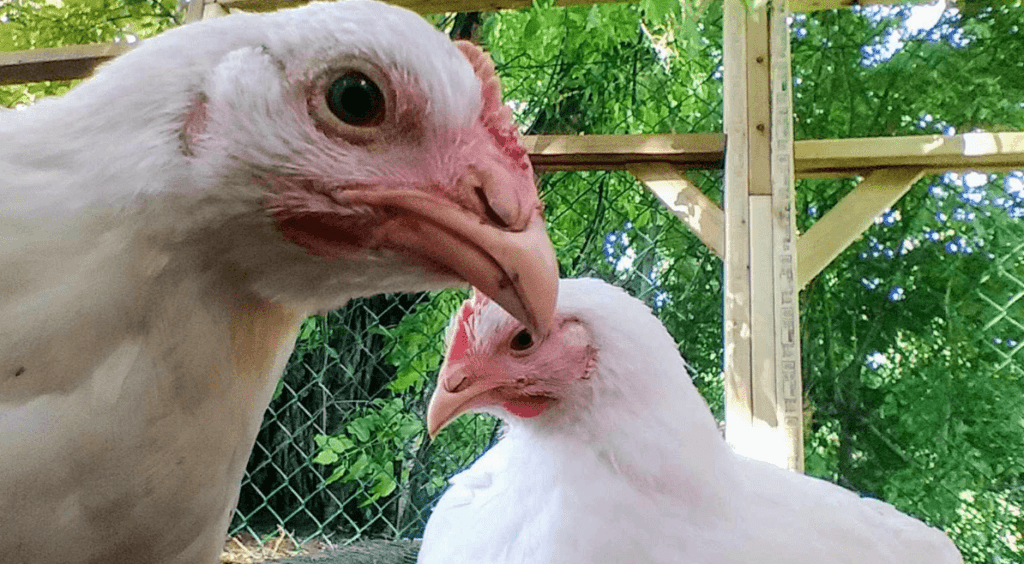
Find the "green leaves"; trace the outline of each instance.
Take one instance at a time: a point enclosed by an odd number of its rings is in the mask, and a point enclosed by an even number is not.
[[[540,9],[532,11],[530,16],[523,27],[523,38],[531,40],[536,39],[538,34],[543,28],[543,14]]]
[[[419,418],[408,410],[404,400],[398,397],[387,400],[381,399],[373,400],[345,424],[343,432],[336,435],[316,435],[314,440],[319,450],[310,460],[315,463],[335,468],[324,483],[329,484],[339,481],[356,485],[361,499],[360,506],[365,507],[394,492],[399,480],[408,481],[409,475],[405,461],[408,447],[414,450],[423,439],[424,427]],[[400,474],[396,476],[395,466],[402,468]]]
[[[432,300],[419,306],[412,312],[401,320],[397,327],[390,329],[375,327],[369,331],[387,336],[390,351],[385,360],[396,368],[395,376],[388,388],[395,393],[404,393],[413,389],[418,392],[422,390],[427,378],[434,376],[439,369],[443,356],[443,344],[441,337],[451,317],[468,295],[464,290],[447,290],[434,293]]]
[[[681,19],[682,15],[682,6],[680,0],[641,0],[640,5],[643,10],[645,15],[652,23],[659,24],[665,23],[670,18]]]

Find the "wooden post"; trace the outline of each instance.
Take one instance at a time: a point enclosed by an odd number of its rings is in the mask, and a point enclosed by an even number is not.
[[[189,0],[186,10],[184,21],[186,24],[195,22],[203,19],[204,9],[207,0]]]
[[[793,157],[791,91],[788,24],[788,1],[776,0],[770,10],[765,7],[749,12],[742,0],[725,0],[724,51],[726,161],[724,205],[725,218],[724,311],[726,439],[739,453],[802,472],[802,398],[796,270],[796,238],[793,211]]]

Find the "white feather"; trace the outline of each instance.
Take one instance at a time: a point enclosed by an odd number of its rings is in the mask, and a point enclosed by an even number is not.
[[[294,170],[325,144],[289,112],[307,93],[295,89],[326,69],[358,56],[416,83],[429,102],[423,127],[459,128],[480,117],[480,85],[468,61],[445,36],[412,12],[366,0],[353,0],[264,15],[237,15],[171,30],[116,60],[62,98],[45,100],[24,111],[0,111],[0,322],[0,561],[23,564],[90,563],[206,564],[217,560],[253,442],[302,320],[311,312],[339,306],[352,297],[390,291],[443,287],[452,275],[427,272],[422,264],[386,251],[355,261],[319,259],[281,237],[260,201],[265,196],[251,179],[256,170]],[[205,130],[188,140],[187,123],[201,108]]]
[[[795,564],[951,564],[963,562],[953,543],[942,533],[884,503],[861,498],[838,486],[735,455],[725,444],[710,411],[688,377],[684,361],[670,335],[642,302],[599,280],[581,279],[560,281],[559,316],[579,319],[589,330],[598,351],[596,370],[576,385],[592,387],[591,393],[577,395],[570,414],[521,419],[500,411],[508,425],[506,435],[469,469],[453,477],[426,526],[419,564],[753,564],[772,562]],[[486,343],[502,325],[514,321],[493,304],[479,316],[488,324],[478,324],[477,344]]]

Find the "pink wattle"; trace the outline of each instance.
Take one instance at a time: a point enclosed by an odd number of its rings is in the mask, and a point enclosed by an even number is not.
[[[551,399],[546,397],[530,397],[525,397],[507,400],[502,404],[505,409],[514,415],[523,418],[531,418],[540,415],[548,406],[551,402]]]

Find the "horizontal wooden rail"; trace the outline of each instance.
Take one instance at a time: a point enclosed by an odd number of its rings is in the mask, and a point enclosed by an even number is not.
[[[1005,132],[1001,133],[970,133],[952,136],[927,135],[921,136],[812,140],[795,142],[795,169],[800,177],[843,177],[856,175],[865,176],[873,169],[896,167],[920,167],[927,174],[970,169],[1001,171],[1024,168],[1024,132]]]
[[[559,135],[527,136],[523,140],[535,169],[539,171],[624,170],[631,164],[653,162],[671,163],[681,168],[722,168],[725,142],[723,134],[709,134],[641,135]]]
[[[972,133],[946,137],[937,135],[796,141],[794,145],[795,171],[799,177],[835,177],[864,176],[874,169],[898,167],[918,167],[929,173],[972,169],[997,171],[1024,168],[1024,132],[1005,132],[1001,133]],[[541,171],[568,170],[605,170],[626,169],[628,164],[650,162],[670,163],[681,168],[721,168],[725,142],[722,134],[666,134],[662,135],[595,135],[526,137],[524,141],[536,168]]]
[[[73,45],[54,48],[46,48],[9,52],[0,52],[0,85],[18,84],[32,82],[78,79],[88,77],[98,65],[130,50],[134,45],[123,43],[103,43],[96,44]]]

